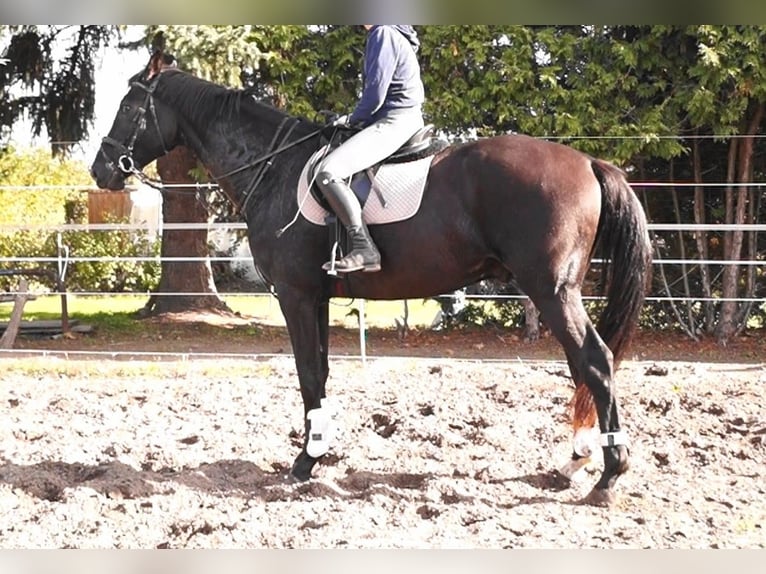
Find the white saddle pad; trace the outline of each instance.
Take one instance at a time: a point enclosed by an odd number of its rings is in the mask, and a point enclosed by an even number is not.
[[[427,177],[433,157],[433,155],[411,162],[382,165],[375,176],[372,189],[363,209],[363,219],[368,224],[382,224],[405,220],[413,216],[419,209]],[[301,214],[309,221],[318,225],[325,225],[329,212],[320,205],[309,191],[310,175],[316,160],[324,152],[321,148],[312,156],[304,167],[299,180],[297,192],[297,199]],[[381,195],[385,204],[381,203]]]

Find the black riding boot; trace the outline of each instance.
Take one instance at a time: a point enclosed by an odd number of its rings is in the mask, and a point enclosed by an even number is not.
[[[323,172],[318,174],[316,181],[331,207],[341,222],[346,228],[349,235],[350,252],[339,260],[335,260],[335,270],[340,273],[347,273],[362,270],[366,272],[374,272],[380,270],[381,257],[369,234],[366,224],[362,220],[361,207],[356,197],[345,182],[331,181],[328,174]],[[331,269],[331,261],[323,264],[323,269],[327,270]]]

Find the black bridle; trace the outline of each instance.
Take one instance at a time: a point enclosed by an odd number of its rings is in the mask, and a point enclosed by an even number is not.
[[[159,137],[164,153],[169,153],[161,131],[154,101],[153,94],[158,83],[160,74],[156,74],[148,86],[138,81],[131,82],[131,86],[139,88],[145,91],[145,98],[142,106],[140,106],[134,119],[134,129],[131,135],[124,144],[108,136],[102,138],[102,144],[115,148],[120,154],[116,163],[121,172],[126,175],[135,175],[143,182],[157,188],[159,182],[161,189],[161,182],[152,179],[136,167],[133,157],[133,148],[140,133],[146,129],[146,118],[147,108],[150,112],[153,123]]]
[[[162,72],[156,74],[149,85],[136,81],[131,82],[131,86],[144,90],[146,94],[143,106],[139,107],[135,120],[135,128],[125,144],[107,136],[101,140],[104,145],[115,148],[120,154],[116,165],[125,176],[134,175],[142,182],[156,189],[161,190],[165,187],[160,180],[153,179],[136,167],[133,157],[133,148],[138,137],[142,131],[146,129],[146,114],[148,109],[150,113],[154,126],[160,138],[164,153],[169,153],[161,132],[153,95]],[[245,214],[247,207],[253,196],[254,192],[271,166],[275,156],[322,133],[329,126],[323,126],[302,137],[292,141],[288,141],[293,129],[301,122],[296,118],[287,117],[284,118],[274,135],[265,154],[251,162],[218,176],[210,175],[217,184],[223,179],[251,168],[260,166],[247,189],[239,207],[240,213]]]

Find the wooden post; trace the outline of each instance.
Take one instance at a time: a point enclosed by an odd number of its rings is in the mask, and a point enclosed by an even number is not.
[[[0,339],[0,349],[9,349],[13,347],[19,328],[25,304],[29,297],[28,290],[28,283],[25,278],[21,278],[19,282],[18,292],[17,292],[14,305],[7,328]]]

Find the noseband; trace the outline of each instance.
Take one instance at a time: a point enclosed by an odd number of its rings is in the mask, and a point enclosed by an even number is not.
[[[138,137],[146,128],[146,115],[148,109],[162,146],[164,154],[168,152],[166,144],[161,131],[154,101],[153,94],[159,81],[160,73],[157,73],[148,86],[138,81],[131,82],[131,86],[144,90],[146,94],[143,105],[139,107],[134,122],[134,130],[125,143],[120,142],[108,136],[102,139],[103,145],[115,148],[119,154],[116,165],[124,175],[135,175],[144,182],[154,186],[153,180],[136,167],[133,157],[133,148]]]

